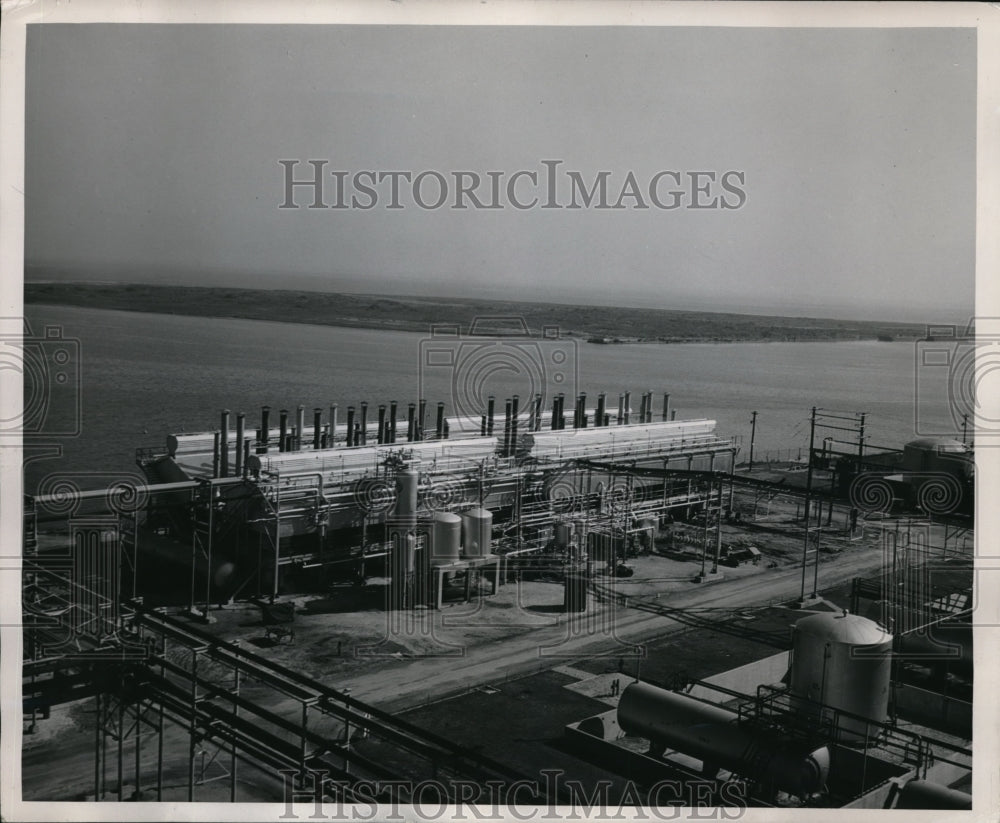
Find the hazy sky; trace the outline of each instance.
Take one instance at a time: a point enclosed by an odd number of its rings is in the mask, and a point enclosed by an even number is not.
[[[975,31],[954,29],[530,28],[35,25],[29,28],[27,48],[26,263],[99,279],[501,297],[555,301],[929,320],[971,313],[974,281],[976,68]],[[611,205],[632,171],[649,208],[597,209],[420,209],[403,181],[400,209],[386,209],[389,182],[381,183],[375,209],[308,209],[310,193],[296,190],[301,209],[283,209],[285,175],[279,159],[326,159],[326,201],[334,200],[332,172],[355,171],[439,171],[454,190],[453,171],[502,172],[504,184],[519,169],[540,174],[537,191],[522,176],[518,197],[545,196],[543,160],[560,160],[558,201],[569,202],[569,170],[589,185],[605,170]],[[741,208],[691,209],[690,171],[743,172]],[[648,182],[660,171],[678,171],[687,187],[684,207],[666,211],[648,203]],[[428,179],[423,197],[436,200],[436,184]],[[725,194],[717,182],[700,202]],[[674,185],[662,177],[661,201]]]

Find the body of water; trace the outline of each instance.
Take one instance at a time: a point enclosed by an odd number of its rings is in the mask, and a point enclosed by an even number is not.
[[[26,490],[32,491],[47,474],[79,475],[82,485],[103,485],[114,472],[133,472],[136,447],[163,444],[167,432],[211,430],[217,427],[221,408],[246,412],[249,431],[259,425],[260,405],[271,405],[273,426],[279,409],[304,405],[310,423],[313,407],[338,403],[342,422],[348,406],[367,400],[373,416],[379,403],[398,401],[404,415],[407,403],[426,397],[430,427],[438,400],[446,402],[448,415],[475,393],[494,392],[501,421],[506,396],[530,397],[544,378],[549,391],[565,391],[570,412],[576,391],[585,391],[592,407],[600,390],[608,393],[609,412],[616,413],[618,392],[631,391],[633,409],[638,410],[642,392],[654,392],[654,420],[660,419],[664,391],[669,393],[678,418],[714,418],[720,435],[741,437],[745,459],[750,435],[751,411],[758,411],[756,453],[808,447],[810,407],[848,413],[864,410],[869,443],[897,447],[918,434],[953,430],[944,376],[924,382],[917,415],[915,351],[913,343],[851,342],[599,345],[573,341],[464,340],[415,333],[31,305],[26,310],[33,333],[40,337],[46,327],[60,327],[65,338],[79,341],[81,435],[51,439],[62,448],[62,457],[33,460],[26,468]],[[834,430],[817,429],[817,443],[825,436],[851,436]]]

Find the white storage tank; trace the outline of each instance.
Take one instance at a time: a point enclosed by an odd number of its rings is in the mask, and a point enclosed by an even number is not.
[[[800,710],[805,714],[816,715],[818,703],[877,722],[885,722],[888,716],[892,641],[892,636],[873,621],[846,611],[817,614],[798,620],[793,628],[793,646],[791,658],[790,688],[791,694],[812,702],[800,702]],[[843,737],[866,736],[865,720],[840,715],[839,726]]]
[[[458,561],[460,557],[460,544],[462,520],[458,515],[447,512],[435,512],[432,519],[432,548],[430,560],[431,565],[443,565]]]
[[[462,523],[464,556],[468,558],[476,558],[485,556],[491,553],[492,545],[492,533],[493,515],[491,511],[481,508],[473,508],[462,513],[461,518]]]

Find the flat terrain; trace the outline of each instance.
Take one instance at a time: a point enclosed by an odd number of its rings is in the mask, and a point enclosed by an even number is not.
[[[465,333],[475,317],[522,317],[533,334],[548,326],[557,326],[563,335],[610,343],[862,340],[867,339],[914,339],[926,334],[926,327],[916,324],[633,308],[469,299],[330,293],[324,292],[120,284],[26,282],[25,303],[50,304],[133,311],[251,319],[339,326],[428,332],[432,324],[460,324]],[[499,329],[511,331],[507,324]]]

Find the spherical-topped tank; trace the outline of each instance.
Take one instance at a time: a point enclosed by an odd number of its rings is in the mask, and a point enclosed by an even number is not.
[[[476,558],[490,554],[492,546],[492,531],[493,515],[491,511],[481,508],[473,508],[462,513],[461,517],[463,536],[463,550],[465,558]]]
[[[432,519],[432,548],[430,560],[431,565],[443,565],[458,561],[460,556],[460,543],[462,520],[459,516],[448,512],[435,512]]]
[[[844,611],[840,613],[815,614],[797,621],[792,630],[793,642],[791,661],[790,690],[793,695],[811,702],[800,702],[802,713],[815,715],[819,710],[818,703],[877,722],[883,722],[887,719],[892,645],[892,636],[873,621]],[[841,715],[838,727],[844,737],[865,736],[867,731],[865,720]]]

